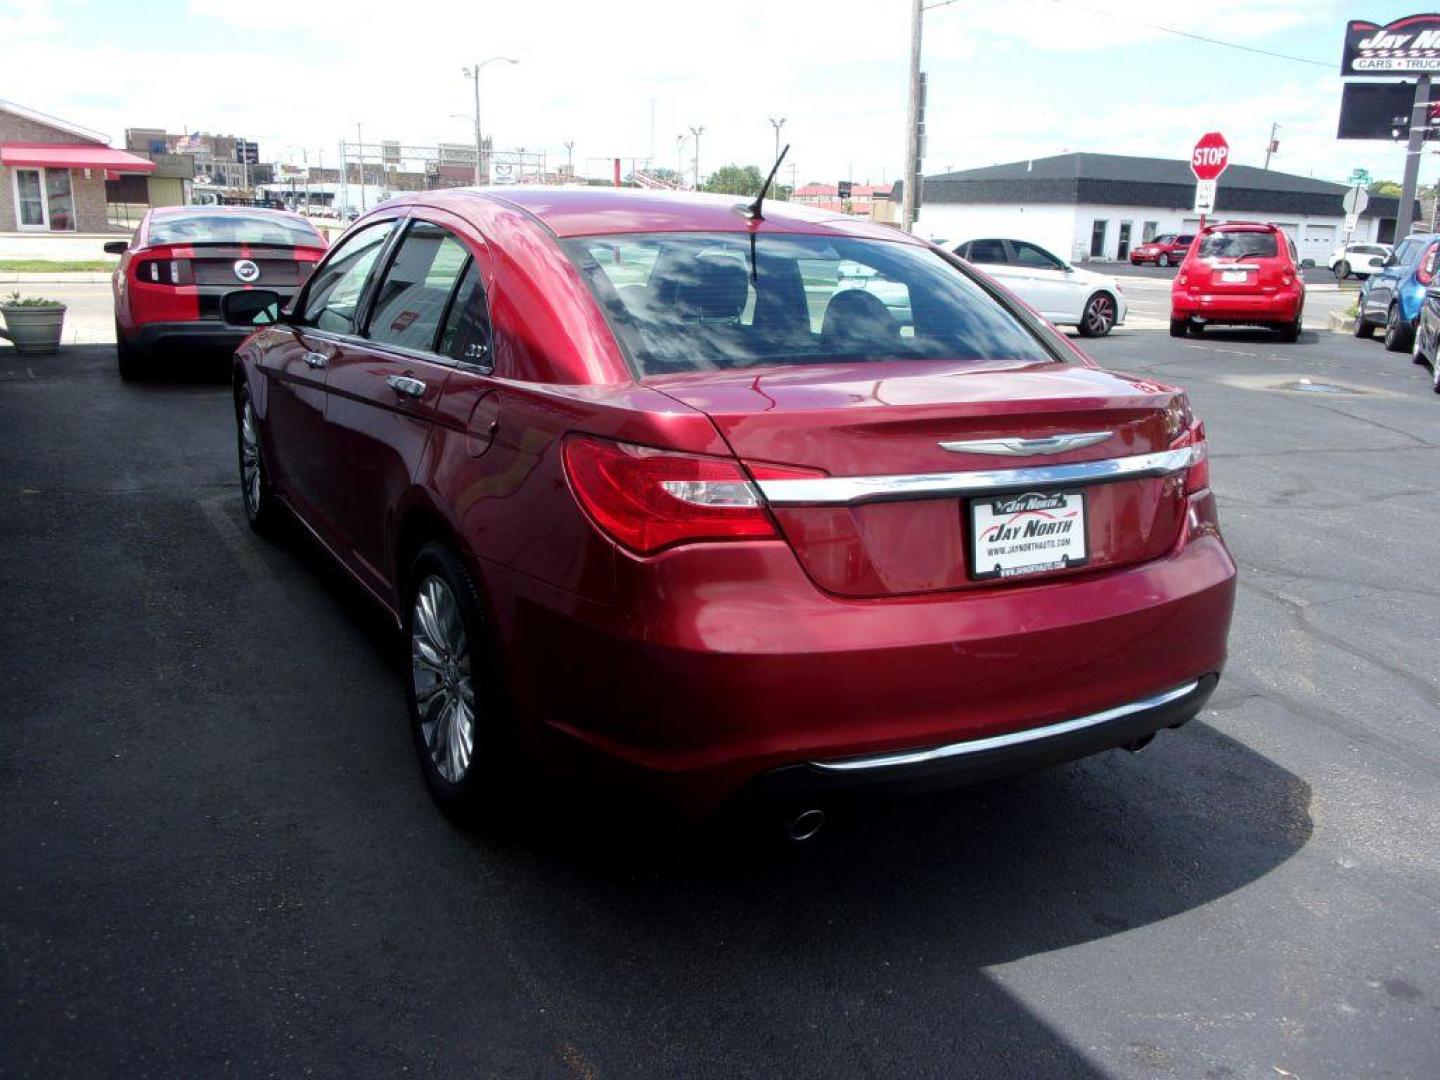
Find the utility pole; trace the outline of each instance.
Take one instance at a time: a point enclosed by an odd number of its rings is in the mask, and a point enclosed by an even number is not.
[[[677,181],[682,189],[683,187],[683,153],[684,145],[688,138],[684,133],[676,136],[677,158]]]
[[[1417,80],[1413,103],[1400,201],[1397,213],[1394,241],[1397,245],[1410,233],[1413,222],[1413,207],[1417,186],[1420,161],[1426,130],[1431,77],[1427,74],[1420,74]]]
[[[780,146],[781,130],[786,122],[786,118],[782,117],[777,120],[772,117],[768,119],[774,130],[775,142],[774,156],[771,160],[778,160],[780,152]]]
[[[566,140],[563,144],[567,152],[567,170],[572,180],[574,179],[573,166],[573,148],[575,144],[574,140]]]
[[[360,190],[361,212],[363,213],[366,209],[365,162],[362,125],[357,121],[357,151],[359,155],[359,168]]]
[[[483,67],[493,62],[501,61],[513,65],[517,64],[518,60],[502,56],[494,56],[462,69],[464,76],[474,81],[474,120],[476,155],[474,181],[477,186],[483,182],[484,166],[484,150],[480,108],[480,75]]]
[[[700,172],[700,138],[705,129],[703,125],[701,126],[691,126],[689,129],[695,140],[694,175],[694,189],[698,191],[700,188],[699,178]]]
[[[340,190],[341,198],[340,213],[342,223],[344,219],[343,215],[348,206],[348,158],[346,141],[342,139],[339,145],[340,167],[339,171],[340,177]]]
[[[921,77],[920,72],[923,14],[924,0],[912,0],[912,18],[906,136],[905,173],[903,180],[901,230],[911,232],[919,203],[919,191],[921,147],[920,114]]]
[[[1272,126],[1266,152],[1264,169],[1268,171],[1272,154],[1276,152],[1278,146],[1276,135],[1279,127],[1278,123],[1272,122]]]

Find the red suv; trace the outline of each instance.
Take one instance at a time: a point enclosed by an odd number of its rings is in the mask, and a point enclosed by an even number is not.
[[[1147,242],[1143,243],[1132,250],[1129,257],[1132,265],[1151,263],[1164,268],[1182,262],[1194,239],[1193,234],[1162,234]]]
[[[1206,325],[1257,325],[1276,329],[1284,342],[1296,342],[1302,327],[1305,286],[1293,243],[1276,225],[1226,222],[1204,228],[1173,281],[1170,334],[1174,337],[1200,333]]]
[[[223,322],[220,312],[220,297],[238,287],[265,287],[288,299],[324,253],[327,244],[310,221],[297,214],[267,209],[203,206],[153,208],[144,215],[132,240],[106,242],[105,252],[123,255],[112,277],[119,372],[126,379],[142,376],[148,355],[168,346],[193,347],[210,345],[232,350],[245,336]]]
[[[672,193],[530,189],[414,193],[374,209],[339,240],[286,311],[263,289],[230,294],[223,307],[235,324],[267,323],[238,349],[234,386],[243,509],[260,530],[284,510],[295,514],[402,629],[412,734],[431,793],[447,808],[474,805],[514,753],[636,781],[697,813],[748,787],[804,806],[830,789],[868,783],[973,779],[1144,742],[1200,710],[1224,663],[1236,568],[1219,534],[1203,429],[1181,390],[1102,371],[1040,319],[958,259],[896,231],[785,204],[737,206],[734,199]]]

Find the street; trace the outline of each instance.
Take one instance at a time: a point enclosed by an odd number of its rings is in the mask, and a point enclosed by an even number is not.
[[[265,542],[246,528],[237,487],[234,417],[224,361],[122,385],[110,344],[83,344],[31,359],[0,347],[1,589],[0,670],[9,721],[0,728],[3,996],[0,1076],[442,1075],[602,1077],[1434,1077],[1440,1067],[1440,664],[1435,539],[1440,533],[1440,405],[1424,369],[1374,343],[1318,331],[1345,293],[1313,291],[1298,345],[1239,330],[1174,341],[1160,329],[1169,284],[1125,281],[1132,324],[1084,346],[1102,365],[1186,387],[1208,430],[1222,525],[1242,575],[1228,668],[1206,713],[1134,756],[1117,751],[1065,767],[948,794],[846,803],[812,845],[783,845],[741,829],[681,832],[542,785],[521,795],[505,823],[467,830],[448,823],[428,800],[406,729],[401,650],[381,614],[300,535]],[[109,285],[64,286],[73,326],[106,328]]]

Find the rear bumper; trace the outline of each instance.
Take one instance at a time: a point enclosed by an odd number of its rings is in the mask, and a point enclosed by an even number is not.
[[[1303,293],[1250,294],[1194,293],[1176,291],[1172,295],[1172,319],[1198,317],[1208,322],[1261,323],[1281,323],[1294,321],[1303,305]]]
[[[235,349],[252,331],[230,326],[220,321],[192,321],[154,322],[144,324],[125,336],[129,343],[145,351],[156,351],[167,348],[184,347],[194,348]]]
[[[524,577],[484,568],[512,677],[511,696],[549,752],[577,753],[588,769],[701,815],[760,778],[798,767],[806,778],[822,763],[962,744],[1073,721],[1194,683],[1222,670],[1235,590],[1235,565],[1217,532],[1206,527],[1161,558],[1134,566],[1049,582],[874,600],[846,600],[816,589],[784,543],[760,542],[682,547],[645,562],[619,557],[616,605],[585,604]],[[935,767],[955,781],[1014,771],[1127,742],[1193,714],[1204,694],[1125,716],[1085,734],[1058,732],[1021,750],[974,758],[958,769]],[[848,770],[819,768],[829,782]]]
[[[1210,673],[1171,689],[1089,714],[1007,734],[940,745],[912,751],[806,763],[783,767],[757,778],[751,787],[758,798],[782,801],[876,787],[920,789],[959,785],[1051,766],[1145,740],[1164,728],[1179,727],[1199,713],[1218,683],[1218,673]]]

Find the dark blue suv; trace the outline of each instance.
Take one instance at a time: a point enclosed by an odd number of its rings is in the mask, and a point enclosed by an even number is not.
[[[1426,287],[1434,276],[1434,260],[1426,257],[1433,247],[1440,246],[1440,234],[1412,234],[1403,240],[1385,261],[1379,271],[1371,275],[1361,286],[1355,330],[1356,337],[1370,337],[1377,326],[1385,327],[1384,343],[1390,351],[1403,352],[1411,350]]]

